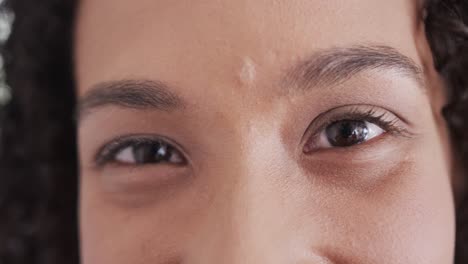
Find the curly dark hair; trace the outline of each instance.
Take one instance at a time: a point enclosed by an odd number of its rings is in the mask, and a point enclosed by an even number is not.
[[[72,48],[73,38],[74,18],[77,0],[5,0],[1,8],[1,12],[15,15],[11,35],[1,47],[1,53],[4,59],[5,81],[10,88],[11,98],[0,110],[0,263],[20,264],[61,263],[79,263],[77,221],[77,178],[78,172],[75,122],[73,117],[75,104]],[[457,158],[464,171],[468,171],[463,161],[468,160],[468,0],[425,0],[424,15],[427,37],[433,53],[435,67],[445,81],[449,94],[449,102],[442,112],[450,129]],[[468,263],[468,199],[463,196],[457,204],[457,220],[456,263]]]

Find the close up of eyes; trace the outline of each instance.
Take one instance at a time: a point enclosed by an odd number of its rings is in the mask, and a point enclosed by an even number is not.
[[[394,114],[389,111],[379,107],[365,105],[345,106],[332,109],[320,115],[312,121],[305,135],[309,137],[303,149],[305,154],[310,155],[322,149],[334,149],[351,148],[354,146],[366,143],[373,140],[388,135],[408,135],[409,133],[405,126],[404,121]],[[176,166],[183,166],[188,162],[183,153],[175,146],[167,140],[161,137],[145,135],[133,135],[119,138],[110,142],[103,146],[96,156],[96,164],[103,166],[111,163],[125,165],[135,165],[133,166],[165,164]]]

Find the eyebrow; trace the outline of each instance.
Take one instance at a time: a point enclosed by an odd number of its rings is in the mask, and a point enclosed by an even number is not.
[[[78,120],[82,120],[95,109],[109,105],[115,105],[127,108],[142,109],[150,109],[170,112],[176,109],[184,108],[186,104],[184,100],[178,95],[173,92],[170,86],[160,81],[144,80],[120,80],[100,83],[92,87],[89,92],[78,101]]]
[[[356,46],[344,48],[334,48],[316,52],[306,59],[302,60],[289,70],[283,78],[281,83],[289,90],[296,88],[303,89],[307,89],[312,87],[337,85],[364,71],[376,70],[380,71],[387,70],[392,70],[404,76],[412,78],[417,82],[419,86],[424,87],[424,79],[422,69],[410,58],[402,54],[396,49],[392,47],[381,45],[375,45],[373,46]]]
[[[420,87],[424,87],[423,71],[412,59],[404,55],[394,48],[380,45],[372,46],[356,46],[344,48],[332,48],[316,52],[311,56],[300,61],[288,70],[281,80],[281,86],[288,91],[295,90],[305,90],[314,87],[337,85],[364,71],[375,70],[395,70],[399,73],[416,80]],[[109,105],[114,105],[136,109],[149,109],[169,112],[178,109],[184,108],[187,104],[182,97],[173,92],[169,85],[161,81],[145,80],[118,80],[116,81],[102,82],[92,87],[88,93],[78,100],[78,121],[82,120],[94,109]]]

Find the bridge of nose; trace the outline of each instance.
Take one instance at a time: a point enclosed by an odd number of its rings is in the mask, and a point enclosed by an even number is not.
[[[312,263],[325,263],[322,257],[310,253],[309,242],[303,240],[308,237],[300,233],[304,231],[304,207],[311,191],[310,181],[306,179],[291,152],[285,144],[281,134],[280,121],[264,117],[252,118],[241,126],[238,133],[241,138],[237,151],[230,151],[233,161],[224,165],[233,167],[220,170],[229,172],[224,175],[217,175],[219,181],[224,183],[221,188],[216,188],[215,198],[202,222],[202,226],[198,229],[195,241],[191,246],[190,259],[198,259],[200,263],[297,263],[301,259],[314,259],[319,262]],[[319,227],[309,223],[306,229],[313,236],[319,237]]]

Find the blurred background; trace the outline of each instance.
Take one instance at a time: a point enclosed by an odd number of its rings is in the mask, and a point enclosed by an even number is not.
[[[8,13],[1,12],[0,15],[0,45],[3,44],[9,35],[10,31],[10,26],[13,19],[12,15]],[[8,101],[10,93],[9,94],[9,89],[5,83],[5,77],[3,69],[3,60],[1,56],[0,57],[0,104],[3,104]],[[3,0],[0,0],[0,6],[3,2]]]

